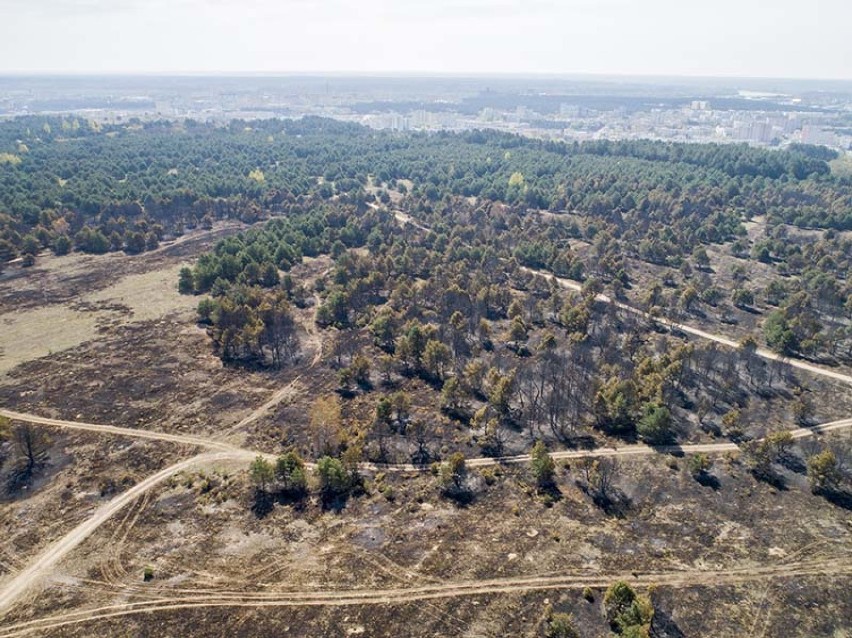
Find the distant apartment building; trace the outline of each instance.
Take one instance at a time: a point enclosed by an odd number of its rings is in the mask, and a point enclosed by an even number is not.
[[[496,120],[498,116],[496,110],[490,107],[484,107],[479,113],[478,120],[485,122],[492,122]]]
[[[801,142],[809,144],[831,146],[837,146],[837,137],[833,132],[814,125],[805,125],[802,129]]]
[[[747,121],[745,122],[739,122],[733,129],[732,137],[737,140],[761,144],[767,144],[771,142],[773,138],[773,127],[768,121]]]
[[[405,117],[398,113],[393,112],[391,113],[386,113],[369,115],[362,119],[362,123],[375,129],[388,129],[402,131],[409,129],[409,120]]]
[[[566,103],[561,103],[559,110],[559,115],[562,117],[577,117],[583,115],[583,110],[578,106]]]

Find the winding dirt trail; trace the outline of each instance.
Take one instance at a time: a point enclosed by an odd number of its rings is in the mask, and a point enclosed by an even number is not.
[[[188,435],[174,434],[115,426],[60,420],[0,409],[0,415],[19,421],[67,429],[195,446],[217,452],[234,459],[253,459],[259,455],[274,461],[275,455],[233,445],[218,440]],[[642,444],[630,444],[620,447],[603,447],[584,450],[567,450],[551,452],[551,456],[556,459],[653,455],[663,453],[687,454],[694,453],[706,453],[719,454],[739,451],[739,446],[733,442],[660,446],[654,447]],[[852,428],[852,418],[850,418],[790,431],[795,440]],[[531,456],[527,454],[513,456],[472,458],[467,460],[467,466],[480,467],[529,462]],[[359,465],[360,469],[368,471],[425,472],[429,467],[407,463],[387,464],[364,462]],[[308,462],[307,467],[314,468],[316,464]]]
[[[231,436],[262,417],[284,401],[294,398],[298,391],[298,383],[304,375],[299,375],[285,386],[273,393],[269,400],[264,403],[235,425],[227,430],[222,434],[226,437]]]
[[[0,616],[4,613],[22,594],[50,573],[51,569],[63,558],[77,547],[105,522],[126,506],[150,490],[179,472],[200,464],[229,459],[246,457],[244,452],[236,456],[232,453],[220,452],[199,455],[167,467],[145,479],[96,510],[94,514],[48,548],[4,585],[0,593]]]
[[[13,420],[66,429],[77,430],[149,440],[168,442],[227,452],[246,452],[241,448],[216,440],[193,435],[176,434],[111,425],[106,425],[64,420],[23,413],[0,408],[0,415]]]
[[[675,587],[702,585],[730,585],[780,578],[798,578],[821,575],[852,576],[852,561],[848,556],[840,560],[832,558],[771,565],[751,565],[709,570],[689,570],[636,573],[632,572],[610,573],[567,572],[559,575],[488,579],[432,584],[415,587],[391,589],[359,590],[354,589],[281,592],[222,592],[190,596],[157,598],[158,592],[152,592],[152,599],[77,611],[11,625],[0,631],[0,638],[11,638],[77,624],[155,612],[218,607],[281,607],[390,605],[460,597],[559,589],[604,588],[616,580],[624,580],[636,586],[653,585]]]
[[[641,444],[632,444],[617,448],[611,447],[603,447],[586,450],[567,450],[551,452],[551,457],[555,460],[581,458],[639,456],[657,454],[694,454],[701,453],[714,454],[735,453],[740,451],[740,447],[734,443],[718,443],[671,445],[654,447]],[[849,418],[819,425],[809,428],[801,428],[791,431],[793,439],[801,439],[846,429],[852,428],[852,418]],[[467,460],[467,465],[473,467],[481,467],[499,464],[513,464],[530,462],[530,455],[519,455],[517,456],[494,458],[483,457]]]
[[[300,374],[289,383],[277,391],[264,403],[235,425],[224,432],[222,436],[226,438],[240,432],[246,427],[261,418],[283,402],[292,400],[299,392],[299,383],[305,374]],[[323,342],[312,319],[300,321],[307,336],[307,340],[312,344],[314,353],[310,363],[308,369],[314,368],[321,362],[323,353]]]
[[[90,517],[48,548],[0,589],[0,618],[17,599],[47,576],[55,565],[83,542],[103,524],[125,507],[175,474],[199,465],[220,461],[234,461],[247,462],[259,455],[272,460],[275,456],[193,437],[127,429],[119,427],[62,421],[1,410],[0,414],[19,420],[48,425],[95,432],[196,445],[209,448],[211,452],[197,455],[163,469],[118,496],[100,508]],[[668,452],[689,453],[715,453],[738,452],[740,447],[733,443],[710,443],[656,448],[638,444],[618,448],[560,451],[551,454],[554,459],[593,457],[621,457],[651,455]],[[794,430],[792,436],[798,439],[852,427],[852,418],[803,429]],[[504,464],[517,464],[529,462],[529,454],[498,458],[484,457],[468,460],[470,467],[483,467]],[[409,464],[383,465],[363,463],[360,469],[369,471],[425,472],[426,468]],[[402,601],[444,597],[464,594],[444,593],[444,588],[432,594],[412,597],[418,590],[400,590],[405,596]],[[296,604],[291,597],[277,602],[263,604],[288,605]],[[548,588],[568,586],[563,579],[554,584],[532,588]],[[302,604],[331,604],[330,600],[320,599]],[[492,588],[468,593],[487,593],[505,590]],[[335,604],[365,604],[360,597],[351,602]],[[210,606],[193,601],[189,606]],[[308,468],[314,468],[315,464],[307,463]],[[250,603],[237,603],[244,606]],[[376,602],[388,602],[383,599]]]

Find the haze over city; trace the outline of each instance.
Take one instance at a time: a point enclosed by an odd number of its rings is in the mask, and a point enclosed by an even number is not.
[[[0,73],[224,73],[247,72],[282,73],[304,72],[413,73],[569,73],[767,77],[846,79],[852,77],[851,4],[844,0],[779,0],[774,2],[725,0],[700,3],[671,0],[498,0],[431,1],[387,0],[344,1],[270,0],[1,0]]]

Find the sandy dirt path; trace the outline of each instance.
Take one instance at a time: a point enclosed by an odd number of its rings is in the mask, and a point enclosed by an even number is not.
[[[198,465],[235,458],[233,453],[222,452],[199,455],[165,468],[143,480],[96,510],[94,514],[48,548],[16,575],[0,589],[0,616],[24,593],[43,578],[51,573],[53,566],[77,547],[105,522],[127,505],[177,473]],[[244,453],[237,458],[245,457]]]
[[[12,638],[78,624],[152,612],[219,607],[247,607],[252,608],[277,607],[390,605],[471,596],[559,589],[603,588],[620,579],[636,586],[646,587],[651,585],[675,587],[731,585],[773,579],[829,575],[836,576],[852,576],[852,559],[838,559],[833,558],[766,565],[753,565],[707,570],[702,569],[640,573],[633,572],[607,573],[568,572],[557,575],[488,579],[432,584],[407,588],[367,590],[342,590],[275,592],[223,592],[190,596],[164,597],[78,611],[11,625],[0,631],[0,638]]]

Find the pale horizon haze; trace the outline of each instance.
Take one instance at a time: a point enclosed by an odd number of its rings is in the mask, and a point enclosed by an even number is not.
[[[852,80],[852,41],[847,28],[852,22],[852,2],[841,0],[792,1],[722,0],[701,3],[678,0],[524,0],[434,0],[427,2],[376,0],[349,2],[335,0],[0,0],[0,73],[294,73],[298,72],[564,74],[723,76]]]

